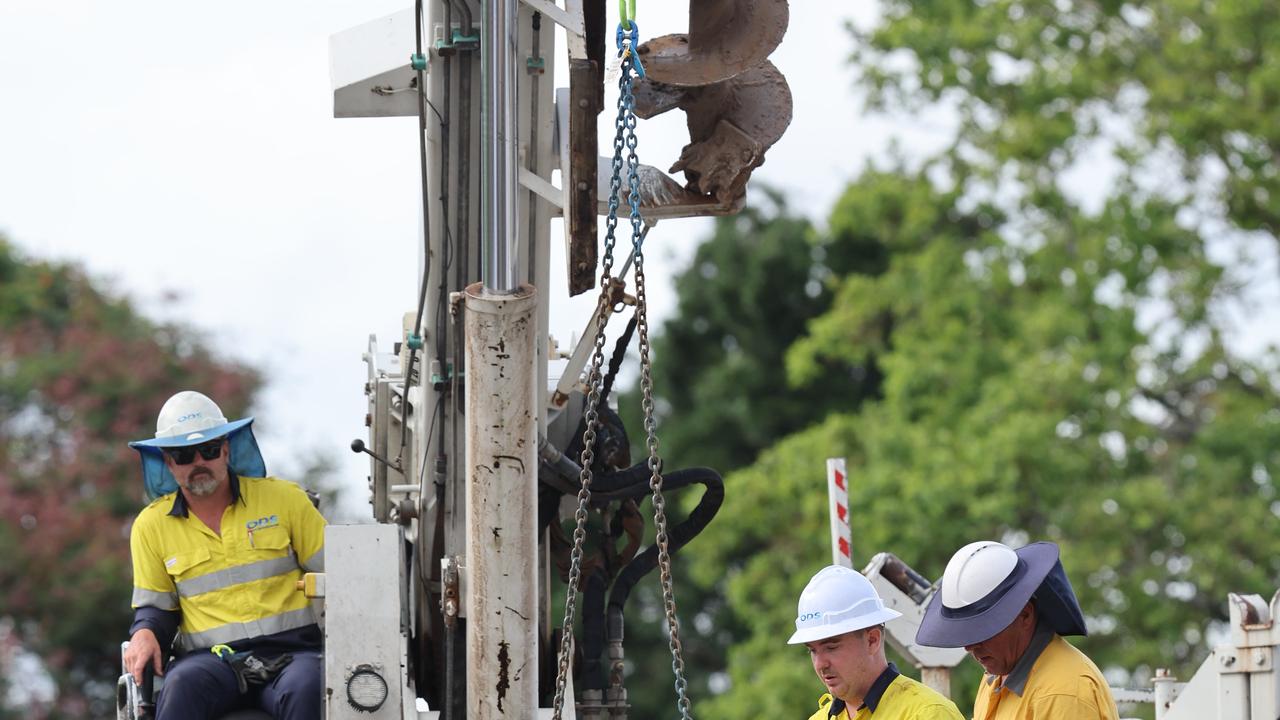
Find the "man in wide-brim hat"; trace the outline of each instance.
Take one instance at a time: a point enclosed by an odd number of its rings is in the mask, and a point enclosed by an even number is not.
[[[938,647],[964,647],[986,671],[974,703],[973,720],[1118,719],[1118,712],[1109,687],[1098,668],[1088,657],[1062,638],[1066,635],[1086,635],[1084,619],[1054,543],[1037,542],[1015,550],[995,541],[978,541],[965,546],[955,553],[945,569],[939,590],[933,595],[915,639],[919,645]]]
[[[252,418],[229,421],[211,398],[193,390],[174,394],[159,411],[155,437],[129,443],[140,454],[144,484],[154,501],[140,512],[131,529],[134,622],[123,661],[139,684],[148,668],[166,678],[155,713],[156,720],[211,720],[236,709],[261,708],[278,720],[319,720],[323,701],[322,637],[308,598],[296,588],[304,572],[322,572],[325,520],[301,487],[269,476],[251,429]],[[171,649],[177,657],[166,669],[163,664]]]

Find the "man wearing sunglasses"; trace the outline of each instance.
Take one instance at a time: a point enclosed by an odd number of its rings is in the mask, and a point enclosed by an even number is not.
[[[166,678],[155,713],[157,720],[217,718],[238,709],[260,708],[279,720],[317,720],[321,715],[323,687],[321,637],[309,600],[295,588],[303,573],[323,571],[324,520],[304,491],[293,483],[269,477],[251,429],[253,417],[229,422],[212,399],[192,390],[171,396],[159,413],[155,438],[129,443],[141,455],[145,487],[153,502],[140,512],[131,530],[135,615],[124,663],[139,684],[146,667]],[[249,658],[257,672],[249,677],[244,669]],[[177,659],[163,667],[171,648]]]

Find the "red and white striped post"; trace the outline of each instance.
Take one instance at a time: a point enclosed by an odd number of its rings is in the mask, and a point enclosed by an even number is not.
[[[833,564],[853,568],[851,554],[851,529],[849,521],[848,492],[845,458],[828,458],[827,463],[827,471],[830,509]]]

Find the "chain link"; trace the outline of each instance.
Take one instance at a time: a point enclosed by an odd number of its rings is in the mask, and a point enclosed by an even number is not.
[[[628,108],[620,102],[615,126],[614,151],[600,289],[596,312],[595,342],[588,374],[588,393],[584,418],[583,448],[580,458],[580,489],[578,493],[569,574],[554,696],[552,707],[554,720],[561,720],[572,651],[572,638],[576,612],[577,591],[580,582],[583,550],[594,459],[594,448],[599,420],[599,403],[602,392],[605,335],[604,330],[610,305],[612,264],[616,239],[617,213],[620,191]],[[622,78],[630,76],[624,59]]]
[[[634,131],[636,120],[633,112],[629,112],[627,126],[629,189],[634,259],[637,327],[639,338],[643,420],[647,448],[655,526],[655,543],[658,548],[658,561],[663,602],[669,633],[669,642],[678,708],[682,720],[691,720],[690,700],[687,695],[687,686],[672,577],[665,499],[662,489],[661,460],[658,449],[650,356],[649,330],[647,318],[647,295],[642,238],[642,220],[639,210],[640,204],[637,150],[637,143]],[[630,109],[634,102],[628,81],[626,98]]]
[[[568,584],[553,708],[553,720],[561,719],[570,661],[573,628],[592,475],[599,403],[603,381],[601,370],[603,363],[604,328],[609,304],[610,283],[617,225],[624,151],[627,170],[628,194],[635,274],[637,327],[639,331],[642,401],[655,524],[660,580],[667,623],[678,709],[683,720],[692,720],[673,586],[666,509],[655,419],[648,333],[646,284],[642,246],[644,237],[641,204],[632,72],[637,67],[632,40],[620,40],[622,60],[619,82],[620,94],[613,154],[600,299],[597,306],[594,349],[589,372],[580,480]]]

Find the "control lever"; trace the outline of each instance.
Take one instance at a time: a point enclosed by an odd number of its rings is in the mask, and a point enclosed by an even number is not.
[[[357,438],[352,441],[350,446],[352,451],[357,454],[362,452],[366,453],[383,464],[402,473],[401,461],[398,459],[394,462],[389,461],[371,450],[367,447],[362,439]]]

